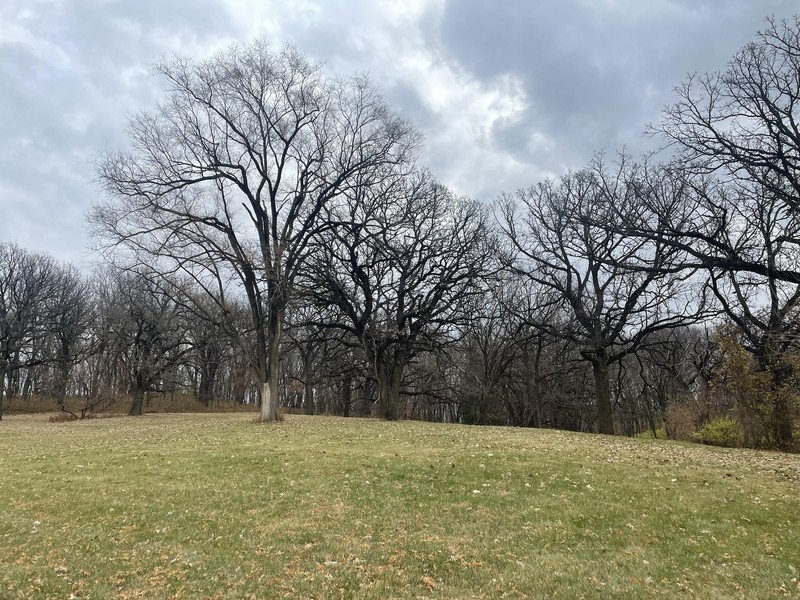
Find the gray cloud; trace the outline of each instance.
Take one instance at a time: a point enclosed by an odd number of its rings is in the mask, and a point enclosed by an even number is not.
[[[501,191],[532,184],[536,179],[583,165],[597,149],[614,150],[623,143],[636,153],[653,145],[640,133],[671,98],[671,90],[688,72],[720,69],[736,49],[751,39],[767,14],[786,17],[798,8],[790,0],[652,0],[570,0],[531,2],[523,0],[417,0],[393,3],[373,0],[299,0],[295,2],[244,0],[106,1],[6,0],[0,7],[0,140],[0,240],[11,240],[87,266],[85,214],[98,195],[90,159],[102,149],[124,145],[127,115],[153,106],[159,97],[159,82],[148,76],[150,63],[170,51],[202,57],[234,41],[245,42],[260,34],[279,44],[290,42],[339,73],[369,72],[398,111],[417,125],[426,136],[425,159],[440,179],[460,192],[488,200]]]
[[[448,2],[438,29],[430,33],[430,44],[438,44],[444,54],[485,82],[504,74],[514,74],[522,80],[530,104],[516,126],[498,124],[495,130],[497,145],[532,162],[541,158],[524,140],[532,132],[543,132],[558,144],[544,169],[558,171],[565,162],[575,165],[586,161],[592,152],[625,145],[636,150],[651,146],[641,133],[647,123],[658,118],[659,110],[670,100],[672,88],[689,72],[722,69],[734,50],[751,39],[769,13],[785,18],[798,8],[794,1],[774,0],[758,2],[719,0],[694,1],[660,0],[645,3],[635,0],[608,2],[573,0],[550,2],[462,0]]]
[[[147,65],[163,53],[183,47],[199,48],[226,28],[224,20],[211,18],[213,3],[186,1],[166,3],[147,0],[134,3],[78,2],[11,3],[0,10],[0,76],[6,91],[0,101],[0,138],[5,142],[0,149],[0,207],[4,216],[0,221],[0,240],[14,240],[27,247],[43,250],[86,267],[89,260],[84,215],[97,195],[90,159],[104,147],[124,144],[124,125],[127,114],[157,99],[157,89],[147,75]]]

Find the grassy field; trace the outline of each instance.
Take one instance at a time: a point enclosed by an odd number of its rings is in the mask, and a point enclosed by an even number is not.
[[[0,598],[574,598],[775,598],[800,597],[800,456],[546,431],[294,416],[279,424],[259,425],[247,414],[156,415],[49,424],[46,416],[13,416],[0,423]]]

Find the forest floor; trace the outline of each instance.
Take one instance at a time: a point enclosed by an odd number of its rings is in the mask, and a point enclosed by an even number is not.
[[[775,598],[800,596],[800,456],[554,431],[318,417],[288,416],[284,423],[261,425],[249,414],[153,414],[62,423],[49,423],[46,415],[15,415],[0,421],[0,598],[570,598]]]

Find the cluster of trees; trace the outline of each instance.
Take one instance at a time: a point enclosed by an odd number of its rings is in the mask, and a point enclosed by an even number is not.
[[[166,293],[160,284],[137,273],[108,269],[87,276],[45,254],[32,252],[4,242],[0,247],[0,381],[0,415],[2,419],[3,400],[22,400],[29,409],[32,403],[49,400],[76,417],[84,417],[102,411],[123,400],[130,400],[130,415],[142,415],[147,395],[155,392],[190,394],[207,407],[215,398],[243,403],[255,397],[246,361],[238,358],[230,338],[208,321],[196,319],[181,297]]]
[[[797,352],[800,294],[800,19],[772,21],[718,73],[688,77],[651,132],[666,142],[662,162],[622,154],[612,162],[600,155],[584,168],[498,198],[491,208],[451,192],[418,163],[419,134],[391,110],[366,78],[334,78],[290,47],[273,53],[265,42],[230,49],[207,61],[170,60],[156,66],[168,84],[163,103],[131,120],[129,149],[101,156],[97,169],[107,195],[90,217],[106,258],[125,269],[105,274],[105,283],[85,282],[74,270],[6,245],[2,260],[36,263],[25,277],[52,277],[52,283],[28,286],[41,297],[25,309],[8,281],[2,291],[0,371],[12,394],[41,365],[52,371],[49,387],[63,398],[77,364],[103,382],[123,372],[135,413],[141,412],[145,391],[170,385],[193,390],[203,402],[224,391],[238,402],[258,399],[263,420],[276,420],[279,405],[316,412],[569,428],[633,434],[665,424],[673,435],[688,435],[716,417],[734,417],[747,444],[792,448],[798,415]],[[13,325],[26,310],[35,315],[27,325]],[[87,397],[97,394],[97,385],[80,388]]]

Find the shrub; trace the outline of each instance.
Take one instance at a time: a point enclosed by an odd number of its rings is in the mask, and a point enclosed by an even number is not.
[[[744,433],[739,422],[733,419],[726,417],[718,417],[708,422],[694,432],[693,436],[695,440],[704,444],[725,447],[740,447],[743,442]]]
[[[700,411],[693,403],[686,403],[673,403],[668,406],[664,416],[667,438],[678,440],[691,441],[694,439],[693,434],[701,420]]]

